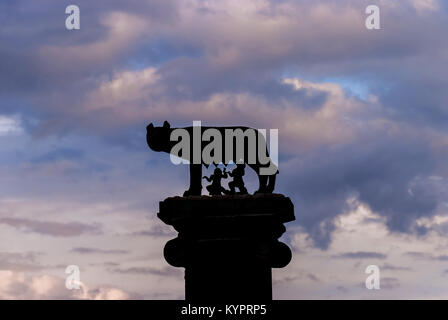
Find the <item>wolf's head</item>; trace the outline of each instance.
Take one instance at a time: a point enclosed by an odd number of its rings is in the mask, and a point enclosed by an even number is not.
[[[169,152],[170,142],[170,138],[171,130],[170,125],[166,120],[162,127],[156,127],[151,123],[146,127],[147,131],[146,138],[148,146],[153,150],[158,152],[162,151]]]

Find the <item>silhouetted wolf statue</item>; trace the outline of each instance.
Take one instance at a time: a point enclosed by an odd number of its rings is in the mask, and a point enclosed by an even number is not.
[[[259,130],[247,127],[202,127],[199,121],[195,121],[191,127],[177,128],[172,128],[166,120],[162,127],[156,127],[151,123],[146,127],[147,131],[146,138],[149,148],[155,151],[169,153],[172,162],[177,164],[181,163],[190,164],[190,188],[184,192],[184,196],[195,195],[201,195],[202,187],[202,165],[208,166],[213,163],[217,165],[221,163],[225,166],[232,163],[237,164],[245,163],[257,173],[259,180],[259,189],[254,193],[273,193],[278,168],[269,155],[265,135]]]

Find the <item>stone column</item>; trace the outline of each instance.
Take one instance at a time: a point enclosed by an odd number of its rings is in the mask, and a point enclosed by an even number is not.
[[[283,224],[295,220],[293,204],[289,198],[279,194],[260,194],[254,195],[170,197],[161,202],[158,217],[165,223],[174,227],[178,234],[177,238],[168,241],[164,249],[165,260],[172,266],[185,268],[185,295],[187,301],[217,301],[242,300],[265,301],[272,300],[272,277],[271,268],[283,268],[290,262],[292,255],[288,246],[277,240],[286,230]]]

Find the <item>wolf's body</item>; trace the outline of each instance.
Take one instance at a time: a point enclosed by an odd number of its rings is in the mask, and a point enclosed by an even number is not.
[[[255,146],[248,147],[248,139],[243,139],[244,147],[244,159],[236,159],[237,153],[236,151],[237,147],[233,142],[233,151],[231,160],[226,158],[225,147],[224,138],[222,142],[222,154],[224,166],[228,165],[230,161],[234,163],[245,163],[257,173],[259,180],[259,188],[255,193],[272,193],[275,187],[275,179],[278,172],[277,168],[270,158],[266,146],[266,141],[258,141],[259,138],[265,139],[262,134],[255,134],[256,142]],[[170,140],[171,134],[176,128],[171,128],[166,120],[162,127],[154,127],[152,123],[147,126],[147,133],[146,137],[148,146],[154,151],[171,153],[173,148],[178,142]],[[200,195],[202,190],[202,165],[208,166],[212,163],[205,163],[202,158],[202,164],[195,164],[186,155],[176,155],[189,161],[190,171],[190,185],[189,190],[185,191],[184,196],[193,195]],[[225,130],[230,129],[234,130],[241,129],[244,133],[247,129],[256,130],[248,127],[201,127],[200,138],[206,129],[214,129],[218,130],[222,137],[225,137]],[[193,155],[193,127],[180,128],[188,131],[190,138],[190,155]],[[264,156],[268,159],[267,163],[260,163],[258,155],[258,147],[263,146]],[[252,148],[256,148],[256,162],[252,161],[249,154],[248,150],[255,150]],[[273,174],[265,175],[261,174],[260,169],[268,169]],[[203,150],[210,142],[205,142],[201,140],[201,155]]]

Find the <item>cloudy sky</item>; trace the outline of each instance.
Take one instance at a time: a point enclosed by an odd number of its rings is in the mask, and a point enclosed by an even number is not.
[[[280,159],[277,191],[289,196],[295,204],[296,221],[289,224],[284,238],[295,254],[289,267],[274,271],[274,297],[280,299],[339,299],[448,298],[448,76],[448,4],[442,0],[219,0],[118,1],[1,0],[0,11],[0,298],[183,299],[183,270],[170,267],[162,258],[163,243],[175,236],[174,231],[157,220],[158,200],[184,192],[188,179],[187,167],[171,165],[168,156],[149,151],[145,141],[145,128],[149,121],[159,125],[168,119],[173,126],[188,126],[196,119],[207,125],[245,125],[257,128],[278,128]],[[80,266],[82,289],[66,290],[64,269],[70,264]],[[69,31],[65,28],[65,8],[74,3],[81,9],[81,29]],[[365,8],[373,3],[381,9],[381,30],[367,30]],[[373,264],[381,269],[381,290],[365,289],[366,267]],[[255,191],[255,174],[248,173],[248,191]]]

